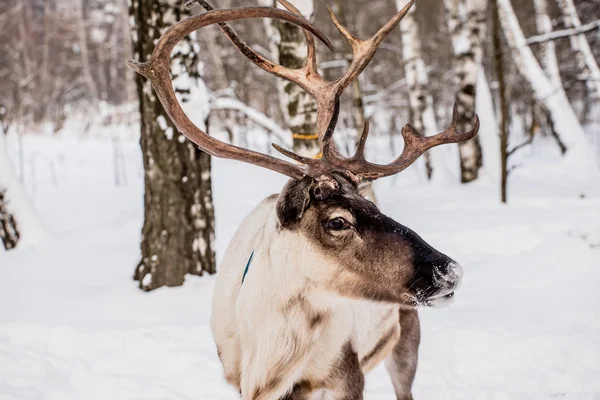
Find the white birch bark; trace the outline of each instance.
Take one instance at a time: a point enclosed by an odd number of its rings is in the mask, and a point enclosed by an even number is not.
[[[281,40],[278,27],[279,21],[272,19],[263,18],[263,22],[265,30],[265,34],[268,39],[268,48],[270,53],[269,55],[270,59],[276,62],[279,60],[279,44]],[[277,78],[276,82],[278,90],[278,103],[287,126],[289,127],[286,114],[287,112],[287,104],[284,89],[285,80]],[[258,3],[262,6],[284,8],[278,4],[277,0],[258,0]]]
[[[320,148],[317,136],[317,110],[316,103],[311,96],[294,83],[285,81],[278,86],[280,99],[284,105],[283,112],[287,125],[292,132],[294,151],[302,156],[313,157],[320,153]],[[278,52],[279,63],[284,66],[295,69],[302,67],[306,61],[306,45],[304,35],[301,29],[292,24],[278,22],[279,35]],[[311,19],[314,11],[313,0],[297,0],[294,5],[306,19]]]
[[[563,90],[563,86],[556,54],[554,41],[547,41],[540,44],[541,61],[541,65],[551,82],[554,89],[557,90]],[[547,34],[551,33],[553,29],[552,25],[552,21],[548,13],[548,4],[547,0],[533,0],[536,16],[536,27],[539,34]]]
[[[421,40],[419,33],[419,27],[415,18],[416,4],[410,10],[401,23],[402,53],[408,90],[411,124],[419,131],[428,136],[438,133],[438,129],[433,108],[433,100],[429,90],[428,78],[425,65],[422,57]],[[424,155],[426,171],[428,179],[437,179],[448,172],[443,164],[444,154],[442,148],[434,148]],[[398,9],[405,6],[405,0],[397,0],[396,4]]]
[[[316,104],[312,98],[298,86],[278,78],[277,83],[279,98],[279,103],[287,126],[292,132],[294,151],[302,156],[315,157],[320,151],[318,139],[315,139],[317,114],[316,109]],[[296,26],[278,21],[265,19],[264,25],[266,34],[269,39],[269,49],[273,60],[278,61],[281,65],[292,68],[300,68],[305,64],[306,54],[306,45],[302,30]],[[292,3],[306,19],[310,20],[314,12],[313,0],[297,0]],[[260,5],[280,8],[285,9],[275,0],[259,0]]]
[[[581,33],[570,37],[571,47],[575,54],[577,61],[578,72],[585,80],[589,93],[596,101],[600,101],[600,69],[592,52],[585,34]],[[558,4],[564,18],[564,22],[567,28],[577,28],[581,26],[581,22],[577,13],[573,0],[558,0]]]
[[[458,80],[458,87],[456,99],[460,116],[458,126],[459,130],[464,132],[470,130],[472,121],[475,115],[477,76],[483,53],[482,45],[486,32],[487,0],[445,0],[445,4],[448,26],[452,40],[454,55],[454,66],[455,76]],[[483,164],[482,153],[479,136],[470,141],[459,145],[460,156],[461,182],[469,182],[477,179],[479,170]]]
[[[567,148],[567,156],[581,166],[589,166],[588,162],[591,160],[591,155],[585,134],[568,99],[563,90],[555,91],[550,81],[546,76],[526,42],[525,38],[511,4],[510,0],[497,0],[500,23],[508,44],[512,51],[511,58],[520,73],[530,84],[537,101],[545,105],[549,112],[558,135]]]

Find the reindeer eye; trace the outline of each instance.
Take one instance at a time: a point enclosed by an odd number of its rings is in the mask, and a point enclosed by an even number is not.
[[[336,217],[326,222],[326,226],[328,229],[337,231],[340,230],[347,229],[350,225],[345,219],[340,217]]]

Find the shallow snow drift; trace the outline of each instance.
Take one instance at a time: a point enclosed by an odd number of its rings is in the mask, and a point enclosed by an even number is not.
[[[131,279],[139,254],[139,237],[142,219],[142,172],[137,142],[133,140],[123,143],[125,186],[114,186],[113,142],[39,138],[26,138],[26,160],[45,160],[30,163],[25,187],[52,237],[43,244],[0,254],[0,400],[25,399],[238,399],[238,394],[225,383],[208,326],[210,302],[214,277],[189,278],[184,286],[142,293]],[[594,177],[571,177],[555,156],[535,149],[511,177],[509,206],[499,205],[497,184],[486,180],[467,186],[421,184],[412,171],[378,182],[376,188],[383,210],[465,266],[465,280],[452,307],[439,310],[423,310],[420,364],[414,388],[415,399],[600,399],[600,186]],[[263,197],[281,189],[286,179],[268,171],[228,161],[214,160],[218,248],[220,257],[241,218]],[[392,387],[382,366],[367,377],[366,400],[393,399]],[[50,164],[55,168],[56,184],[52,184]]]

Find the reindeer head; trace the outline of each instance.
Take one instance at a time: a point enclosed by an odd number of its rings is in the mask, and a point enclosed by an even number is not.
[[[464,142],[473,138],[478,133],[479,121],[475,116],[473,129],[465,134],[456,132],[458,113],[455,105],[451,125],[438,135],[425,137],[408,124],[402,130],[405,146],[401,155],[388,165],[373,164],[364,159],[364,149],[368,133],[368,122],[358,142],[356,154],[351,158],[342,157],[332,139],[339,111],[339,98],[344,89],[353,82],[369,63],[387,34],[398,24],[413,4],[412,0],[389,21],[371,38],[362,40],[352,35],[330,12],[333,22],[352,48],[354,57],[346,73],[334,82],[325,80],[317,71],[314,35],[331,49],[331,44],[324,34],[305,20],[295,8],[285,0],[279,0],[289,11],[266,7],[253,7],[214,11],[205,0],[196,0],[210,11],[181,20],[164,33],[147,62],[127,61],[130,67],[150,80],[165,110],[179,130],[202,149],[213,156],[234,159],[258,165],[292,177],[278,199],[277,214],[281,230],[296,232],[311,244],[327,269],[321,285],[345,296],[393,302],[406,305],[440,305],[447,302],[460,281],[461,269],[456,262],[431,247],[413,231],[381,213],[376,206],[360,194],[361,186],[376,179],[398,173],[406,168],[428,149],[441,144]],[[317,127],[323,155],[321,160],[306,158],[274,145],[277,150],[299,164],[224,143],[210,136],[193,124],[183,111],[174,93],[169,71],[170,55],[175,45],[188,34],[204,26],[218,24],[236,47],[256,65],[268,72],[298,84],[315,99],[317,106]],[[225,22],[258,17],[274,18],[297,24],[304,29],[308,49],[306,66],[295,70],[272,63],[246,45]]]
[[[303,272],[324,289],[347,297],[389,302],[410,306],[422,305],[441,306],[448,304],[460,282],[462,271],[460,266],[449,257],[435,250],[413,231],[380,212],[377,206],[363,196],[364,185],[357,185],[355,181],[341,173],[333,173],[314,178],[309,177],[288,182],[277,201],[277,216],[281,230],[288,230],[295,234],[291,243],[301,240],[306,241],[314,253],[309,259],[308,265],[302,265]]]

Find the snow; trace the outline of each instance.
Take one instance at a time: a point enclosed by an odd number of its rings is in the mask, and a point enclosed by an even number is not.
[[[37,151],[57,163],[57,185],[52,184],[49,170],[38,171],[33,203],[50,234],[44,243],[0,253],[0,268],[4,271],[0,284],[0,399],[77,399],[238,399],[238,393],[225,382],[209,329],[209,312],[215,276],[189,277],[181,288],[164,288],[148,293],[140,291],[131,276],[139,260],[139,244],[143,212],[143,175],[138,141],[133,137],[122,140],[127,185],[115,186],[113,178],[111,141],[92,136],[84,140],[67,137],[25,136],[26,157]],[[413,168],[394,178],[377,181],[375,188],[383,210],[400,222],[416,230],[429,243],[460,261],[465,270],[465,280],[451,308],[421,310],[422,332],[419,367],[414,388],[415,399],[598,399],[600,395],[600,290],[600,188],[594,174],[574,176],[561,168],[554,143],[537,140],[519,168],[509,178],[509,205],[499,204],[499,183],[486,176],[472,184],[449,186],[420,183]],[[241,219],[264,197],[279,190],[287,179],[260,168],[226,160],[214,160],[214,189],[218,260]],[[367,376],[366,400],[395,398],[383,366]],[[386,139],[371,145],[370,159],[379,159],[378,149],[389,158]]]

